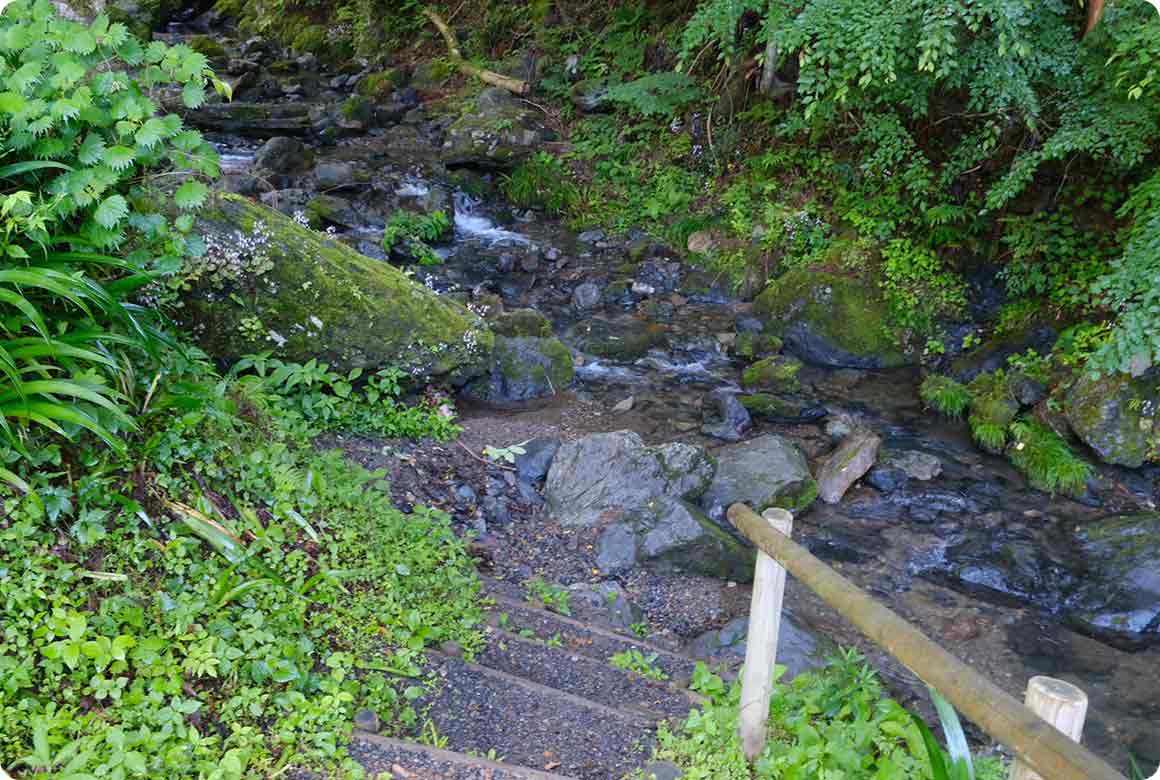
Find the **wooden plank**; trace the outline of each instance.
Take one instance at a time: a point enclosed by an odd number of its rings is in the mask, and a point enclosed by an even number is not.
[[[744,536],[785,567],[791,574],[859,628],[865,635],[909,668],[925,682],[938,690],[964,715],[997,740],[1011,749],[1033,769],[1051,780],[1127,780],[1104,761],[1070,739],[990,681],[952,655],[893,612],[870,597],[802,547],[774,529],[747,506],[736,504],[729,508],[728,517]]]
[[[749,619],[740,704],[740,734],[745,755],[752,762],[765,747],[768,720],[786,579],[786,569],[762,551],[758,551]],[[763,513],[763,518],[773,528],[788,537],[792,531],[793,516],[785,509],[770,509]]]

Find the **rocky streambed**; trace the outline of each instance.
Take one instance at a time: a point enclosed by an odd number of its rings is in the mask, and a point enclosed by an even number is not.
[[[275,262],[292,262],[299,245],[330,258],[324,274],[264,289],[261,322],[233,315],[213,335],[246,334],[246,345],[299,349],[304,360],[322,343],[328,360],[349,365],[401,358],[417,375],[460,383],[464,438],[443,446],[333,437],[355,459],[391,470],[396,502],[441,507],[472,533],[485,566],[512,583],[538,577],[572,586],[577,603],[718,660],[740,659],[752,551],[729,532],[722,511],[733,500],[794,509],[798,540],[1015,695],[1034,673],[1064,677],[1082,686],[1092,699],[1086,743],[1121,765],[1160,763],[1160,515],[1155,513],[1157,471],[1100,465],[1084,496],[1074,499],[1037,492],[1006,461],[978,451],[965,425],[936,418],[917,398],[918,373],[902,355],[866,342],[862,311],[844,308],[860,294],[839,280],[808,280],[795,295],[795,323],[775,337],[764,304],[737,300],[715,278],[690,266],[681,252],[636,231],[614,237],[599,229],[577,234],[554,221],[504,203],[498,174],[516,159],[558,142],[542,111],[497,89],[450,98],[429,72],[368,72],[356,65],[325,74],[311,57],[288,61],[259,41],[220,40],[216,65],[236,81],[236,101],[188,116],[221,146],[228,187],[328,236],[297,240],[299,226],[281,226]],[[400,275],[379,239],[398,209],[449,215],[453,229],[433,246],[441,263],[406,267],[431,295],[412,297],[415,324],[383,329],[384,315],[364,301],[373,290],[390,297]],[[808,592],[790,582],[795,664],[835,641],[862,646],[902,696],[917,702],[922,688]],[[481,459],[483,448],[520,444],[524,451],[510,465]],[[457,348],[439,352],[450,333]]]

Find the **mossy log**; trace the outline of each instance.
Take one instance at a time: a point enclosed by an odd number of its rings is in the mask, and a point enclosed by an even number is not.
[[[457,69],[466,75],[477,78],[487,83],[507,90],[515,94],[525,95],[530,88],[527,82],[500,74],[493,71],[476,66],[464,58],[461,52],[458,39],[455,33],[439,14],[430,9],[424,9],[423,13],[439,31],[447,44],[450,59]]]

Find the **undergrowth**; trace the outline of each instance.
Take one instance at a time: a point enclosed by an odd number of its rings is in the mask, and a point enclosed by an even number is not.
[[[921,733],[907,710],[885,695],[880,681],[855,652],[849,651],[828,660],[825,668],[799,675],[791,681],[774,683],[766,747],[750,768],[738,737],[740,683],[728,684],[699,663],[691,687],[708,698],[708,703],[693,711],[680,727],[661,727],[655,758],[675,763],[689,780],[784,780],[790,778],[842,777],[884,780],[929,780],[932,776],[930,756]],[[993,758],[974,758],[976,780],[999,780],[1006,776],[1002,763]]]

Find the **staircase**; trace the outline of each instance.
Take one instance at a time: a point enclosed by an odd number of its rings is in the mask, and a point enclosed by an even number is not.
[[[657,724],[666,719],[681,720],[700,699],[686,688],[695,664],[687,657],[650,644],[630,634],[532,606],[520,598],[518,588],[491,580],[484,587],[495,604],[489,615],[485,648],[471,663],[454,655],[432,652],[429,668],[440,681],[420,703],[444,744],[441,749],[356,731],[349,750],[372,777],[387,772],[395,780],[612,780],[647,765]],[[665,682],[612,666],[608,660],[615,654],[635,650],[654,659],[652,665],[669,676]]]

